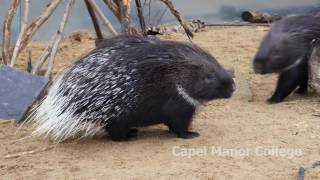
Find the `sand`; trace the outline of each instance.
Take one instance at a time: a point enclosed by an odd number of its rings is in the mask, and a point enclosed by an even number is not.
[[[309,165],[320,158],[320,122],[319,97],[312,93],[304,96],[298,95],[292,95],[280,104],[268,104],[264,101],[270,97],[274,89],[276,81],[276,75],[267,75],[263,76],[255,74],[252,69],[252,60],[260,42],[267,29],[260,27],[216,27],[207,29],[195,35],[194,42],[211,52],[221,64],[235,69],[236,82],[242,82],[241,89],[232,99],[218,100],[207,103],[201,106],[195,116],[192,129],[202,134],[198,138],[186,140],[176,138],[173,134],[169,134],[167,128],[162,125],[140,129],[137,139],[126,142],[113,142],[107,137],[97,138],[79,141],[70,141],[56,145],[48,140],[37,138],[29,138],[18,140],[29,135],[31,129],[26,125],[18,131],[16,126],[10,122],[0,123],[0,157],[7,155],[50,147],[54,148],[45,151],[13,158],[0,160],[0,179],[156,179],[234,179],[238,180],[245,179],[296,179],[299,167]],[[81,35],[81,41],[77,41],[75,37],[66,38],[59,52],[54,73],[60,72],[62,68],[71,64],[79,56],[95,46],[92,35]],[[40,55],[45,43],[41,42],[33,42],[28,49],[32,49],[33,61]],[[320,179],[320,167],[306,171],[306,180]],[[183,35],[164,35],[164,39],[187,40]],[[19,67],[24,68],[28,56],[25,52],[19,59]],[[273,147],[274,152],[268,155],[262,154],[262,150],[271,151]],[[252,96],[245,92],[250,88]],[[286,154],[276,153],[285,150]],[[198,152],[191,154],[192,149]]]

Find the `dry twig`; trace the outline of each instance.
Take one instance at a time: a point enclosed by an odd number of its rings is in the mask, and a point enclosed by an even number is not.
[[[17,158],[21,156],[33,154],[42,152],[50,150],[54,148],[53,146],[49,146],[51,147],[46,147],[38,150],[34,150],[22,152],[14,154],[9,154],[5,156],[2,156],[1,159],[8,159]]]

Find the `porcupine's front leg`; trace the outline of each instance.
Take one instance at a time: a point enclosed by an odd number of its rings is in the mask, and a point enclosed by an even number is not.
[[[117,120],[117,121],[112,123],[110,127],[107,128],[107,132],[108,131],[110,136],[112,140],[117,141],[124,141],[128,140],[137,136],[138,130],[135,128],[130,127],[126,122],[126,120]]]
[[[195,109],[195,108],[183,102],[179,102],[171,100],[169,100],[166,104],[163,109],[164,118],[166,119],[165,123],[168,127],[170,131],[174,133],[180,138],[188,139],[192,138],[200,136],[199,135],[199,133],[195,132],[189,131],[189,129]]]
[[[282,72],[279,76],[276,88],[274,93],[273,93],[272,97],[267,100],[268,103],[277,103],[282,102],[284,98],[285,98],[293,91],[297,88],[298,84],[298,78],[296,74],[297,73],[292,73],[292,70],[289,70],[285,72]]]

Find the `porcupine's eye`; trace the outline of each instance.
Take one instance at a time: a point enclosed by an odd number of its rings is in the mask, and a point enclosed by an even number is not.
[[[214,79],[214,75],[212,74],[207,74],[206,77],[206,79],[210,79],[210,80]]]
[[[206,83],[210,83],[215,80],[215,78],[214,74],[206,74],[204,80]]]

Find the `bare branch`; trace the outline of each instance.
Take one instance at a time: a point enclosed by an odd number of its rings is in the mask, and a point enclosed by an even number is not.
[[[145,22],[142,10],[141,1],[139,0],[135,0],[138,14],[140,24],[141,28],[141,30],[144,36],[146,37],[147,35]]]
[[[58,48],[59,45],[62,38],[66,22],[67,22],[71,12],[72,7],[74,3],[74,0],[68,0],[64,14],[58,30],[57,31],[56,38],[53,44],[50,56],[48,62],[48,68],[46,72],[45,77],[49,78],[51,75],[51,74],[53,67],[54,62]]]
[[[107,27],[112,34],[112,35],[116,35],[118,34],[110,22],[103,13],[101,9],[99,7],[94,0],[88,0],[88,1],[93,8],[97,13],[100,18],[105,26]]]
[[[51,0],[47,7],[37,19],[30,24],[22,38],[21,45],[19,49],[19,53],[20,52],[27,46],[31,39],[31,38],[34,34],[40,27],[52,14],[62,0]]]
[[[107,4],[107,5],[114,15],[115,15],[119,22],[121,22],[121,17],[119,8],[118,3],[118,1],[116,0],[104,0],[105,4]]]
[[[131,25],[130,8],[131,8],[130,4],[131,0],[120,0],[119,3],[120,12],[121,18],[122,31],[126,33],[130,33]]]
[[[175,8],[173,4],[170,0],[159,0],[161,1],[169,8],[171,12],[176,18],[185,31],[189,39],[192,38],[193,38],[193,34],[189,28],[188,25],[188,23],[181,18],[180,14]]]
[[[89,0],[85,0],[85,3],[89,14],[93,23],[97,37],[98,41],[101,41],[103,38],[103,33],[102,35],[101,29],[99,25],[99,23],[95,13],[91,5],[88,1]]]
[[[16,14],[17,8],[20,2],[20,0],[12,0],[12,2],[9,8],[4,21],[3,28],[3,35],[2,52],[2,56],[4,64],[6,64],[9,62],[10,58],[10,44],[11,28],[12,20],[15,14]]]
[[[18,55],[21,43],[22,38],[25,33],[27,27],[29,14],[30,6],[30,1],[32,0],[24,0],[24,13],[22,21],[21,29],[17,40],[14,49],[13,54],[11,60],[10,66],[13,67],[15,64],[16,60],[18,57]]]
[[[49,45],[44,51],[40,58],[39,59],[36,63],[35,65],[32,69],[31,73],[35,75],[38,74],[38,73],[42,66],[45,62],[46,60],[50,55],[52,49],[52,45]]]

